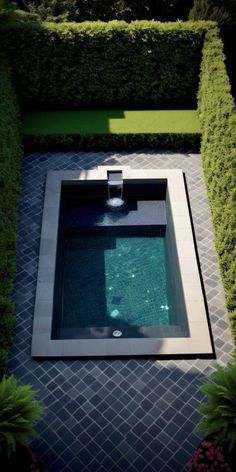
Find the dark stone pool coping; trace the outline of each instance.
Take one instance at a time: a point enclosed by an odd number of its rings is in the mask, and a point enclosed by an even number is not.
[[[191,355],[196,356],[213,355],[213,349],[210,336],[204,301],[197,263],[184,182],[182,169],[163,169],[135,170],[128,167],[122,167],[124,181],[162,183],[167,180],[166,208],[168,225],[167,226],[166,239],[174,238],[169,233],[174,233],[176,255],[174,254],[173,258],[179,266],[183,289],[179,293],[179,297],[183,297],[183,301],[178,304],[186,307],[188,330],[184,335],[173,337],[171,329],[165,328],[159,337],[156,337],[154,332],[150,337],[150,329],[145,331],[145,336],[140,333],[140,338],[115,338],[103,336],[95,338],[79,339],[52,339],[52,334],[54,284],[56,268],[56,257],[59,221],[61,190],[63,184],[80,185],[81,182],[102,182],[106,183],[109,167],[101,166],[86,172],[82,171],[50,171],[47,175],[42,225],[34,317],[32,343],[32,357],[67,357],[79,357],[136,356],[171,356],[176,355],[187,356]]]

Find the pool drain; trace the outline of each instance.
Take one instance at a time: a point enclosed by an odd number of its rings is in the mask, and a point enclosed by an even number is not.
[[[114,330],[112,334],[113,334],[114,337],[121,337],[122,335],[122,331],[118,330]]]

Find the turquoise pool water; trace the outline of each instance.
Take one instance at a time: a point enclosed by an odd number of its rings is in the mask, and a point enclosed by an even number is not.
[[[121,327],[128,326],[132,327],[166,325],[170,325],[170,302],[168,298],[167,279],[167,272],[164,237],[155,236],[147,237],[129,236],[131,237],[105,236],[69,237],[65,238],[64,257],[62,328],[79,328],[109,326]]]

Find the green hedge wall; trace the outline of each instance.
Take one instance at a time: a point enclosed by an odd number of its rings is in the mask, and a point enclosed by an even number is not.
[[[98,22],[70,23],[57,23],[17,22],[7,25],[2,24],[0,30],[0,39],[7,49],[12,61],[16,85],[21,104],[28,109],[55,109],[104,108],[136,107],[155,108],[187,109],[196,108],[196,98],[202,46],[206,25],[202,22],[187,22],[167,23],[139,21],[130,24],[120,21],[113,21],[108,23]]]
[[[180,150],[190,150],[199,151],[201,136],[200,134],[183,133],[149,134],[143,134],[102,134],[80,135],[38,135],[24,136],[23,141],[25,150],[28,152],[37,152],[41,151],[45,152],[49,151],[74,150],[91,150],[95,151],[102,150],[135,149],[146,148],[144,147],[152,148]]]
[[[10,344],[12,340],[12,329],[14,325],[14,309],[12,301],[12,294],[15,269],[16,238],[17,222],[19,185],[21,158],[21,139],[18,109],[15,93],[11,81],[9,66],[4,56],[0,55],[0,163],[0,377],[4,372],[7,364],[8,350]]]
[[[226,302],[229,313],[235,343],[236,345],[236,111],[230,91],[230,86],[224,63],[223,47],[217,28],[210,28],[206,35],[203,52],[198,103],[199,116],[202,127],[202,135],[201,152],[211,208],[215,235],[216,248],[219,256],[219,260],[226,298]]]

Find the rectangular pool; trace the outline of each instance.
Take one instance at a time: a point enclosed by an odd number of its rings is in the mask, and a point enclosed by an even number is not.
[[[112,230],[110,236],[105,235],[74,237],[68,237],[64,239],[63,270],[63,277],[60,289],[61,323],[54,330],[55,337],[63,338],[92,337],[101,336],[102,332],[107,336],[112,336],[115,329],[120,331],[122,337],[141,336],[146,327],[168,326],[172,324],[171,312],[172,304],[170,294],[168,290],[165,245],[165,238],[154,234],[150,236],[138,236],[137,232],[128,227],[125,236],[116,235]]]
[[[65,238],[63,290],[62,294],[63,300],[62,328],[72,329],[72,337],[74,328],[80,328],[108,326],[121,328],[124,336],[126,332],[126,328],[147,326],[164,325],[171,324],[170,301],[167,291],[167,275],[164,237],[156,236],[139,236],[133,232],[131,227],[124,237],[118,236],[112,232],[110,236],[105,235],[70,238]]]
[[[107,168],[100,168],[84,175],[82,171],[56,171],[48,174],[43,218],[38,280],[33,331],[32,353],[33,357],[77,357],[155,355],[209,355],[213,353],[201,283],[196,257],[183,176],[180,170],[149,171],[148,177],[146,171],[135,171],[122,167],[124,178],[124,205],[120,208],[112,209],[107,206]]]

